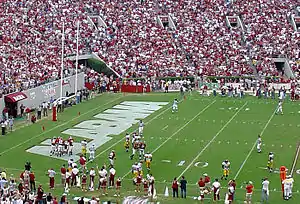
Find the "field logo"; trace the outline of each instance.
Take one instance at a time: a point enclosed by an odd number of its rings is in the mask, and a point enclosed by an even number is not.
[[[87,139],[89,141],[88,148],[93,144],[98,148],[104,144],[112,139],[111,135],[118,135],[120,134],[129,128],[134,124],[138,123],[139,120],[147,117],[154,112],[162,108],[163,106],[169,104],[166,102],[154,102],[132,101],[125,101],[118,105],[106,110],[102,113],[95,115],[93,119],[91,120],[84,121],[76,125],[72,128],[64,131],[61,133],[65,134],[64,138],[70,136],[79,137],[83,139]],[[26,151],[28,152],[45,156],[49,156],[51,141],[52,140],[48,139],[44,141],[38,146],[34,146]],[[81,148],[80,141],[75,141],[73,149],[73,154],[71,157],[67,155],[60,157],[54,157],[63,160],[67,160],[72,157],[75,161],[79,160],[79,155],[81,152]]]

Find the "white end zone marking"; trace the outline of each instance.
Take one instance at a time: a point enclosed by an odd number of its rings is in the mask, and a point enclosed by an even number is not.
[[[239,175],[245,164],[249,158],[256,146],[256,140],[253,145],[245,159],[242,163],[239,169],[234,178],[236,181],[236,179]],[[276,110],[274,111],[273,112],[271,116],[264,127],[260,134],[262,136],[268,126],[273,118],[276,112]]]
[[[23,145],[24,144],[33,140],[36,138],[40,137],[40,136],[48,133],[52,131],[69,123],[85,115],[95,111],[96,110],[116,101],[122,98],[124,96],[121,96],[114,99],[102,105],[96,107],[71,119],[63,123],[52,128],[41,133],[26,140],[20,143],[19,144],[5,150],[0,153],[0,156],[2,156],[8,152]]]
[[[246,102],[227,122],[216,134],[206,145],[197,155],[192,161],[184,170],[178,177],[181,177],[195,162],[203,153],[214,141],[218,136],[231,122],[244,107],[245,106],[246,106],[248,102]]]

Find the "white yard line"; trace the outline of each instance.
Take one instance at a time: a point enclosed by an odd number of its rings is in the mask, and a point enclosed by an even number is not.
[[[166,130],[168,127],[168,125],[167,125],[163,128],[162,129],[162,130]]]
[[[234,115],[230,118],[227,122],[216,134],[206,145],[197,155],[192,161],[184,170],[177,178],[179,178],[185,173],[189,170],[189,169],[195,162],[203,153],[212,143],[219,135],[231,122],[238,114],[248,103],[247,101]]]
[[[242,163],[239,169],[234,178],[236,180],[243,168],[250,156],[254,150],[254,149],[256,145],[256,141],[255,141],[251,149],[246,157]],[[272,114],[271,116],[265,125],[260,134],[261,137],[264,133],[266,129],[270,123],[274,116],[276,112],[276,109]]]
[[[300,148],[300,144],[298,143],[295,157],[293,163],[292,167],[290,171],[290,175],[293,175],[294,171],[295,168],[298,160]]]
[[[109,104],[113,103],[123,97],[124,96],[121,96],[114,99],[93,109],[90,109],[90,110],[86,112],[81,114],[81,115],[75,117],[68,121],[54,127],[41,133],[22,142],[17,145],[14,146],[5,150],[0,153],[0,156],[2,156],[8,152],[9,152],[14,149],[19,147],[37,138],[44,134],[46,134],[58,128],[68,124],[72,121],[73,121],[83,116],[95,111],[96,110],[105,106]]]
[[[170,136],[156,148],[150,153],[153,154],[157,151],[165,144],[177,134],[181,131],[193,121],[206,110],[213,105],[216,101],[215,99],[214,101],[209,104],[199,112],[190,120],[182,126],[175,132]],[[131,171],[129,171],[121,178],[125,178]]]

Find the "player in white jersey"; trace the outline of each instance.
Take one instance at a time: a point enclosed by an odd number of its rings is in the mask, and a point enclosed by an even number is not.
[[[112,166],[114,166],[114,160],[116,159],[116,155],[114,150],[113,149],[109,155],[109,159],[111,167]]]
[[[217,180],[219,179],[215,179],[215,180],[212,184],[212,191],[214,192],[213,196],[214,196],[213,200],[214,198],[214,201],[219,201],[220,199],[220,191],[221,185],[219,181]]]
[[[53,156],[51,155],[55,154],[56,150],[56,137],[54,137],[51,141],[51,147],[50,156]]]
[[[144,157],[145,153],[146,143],[144,141],[140,141],[139,146],[139,158],[141,161]]]
[[[223,176],[221,177],[222,181],[224,177],[226,181],[229,175],[230,164],[229,160],[225,160],[222,162]]]
[[[280,100],[276,110],[276,114],[280,114],[283,115],[283,111],[282,104],[283,106],[283,101]]]
[[[138,128],[139,134],[139,136],[142,136],[143,135],[144,123],[142,120],[140,120],[139,125],[139,130]]]
[[[270,183],[267,178],[265,178],[262,183],[262,192],[261,203],[265,203],[264,202],[268,203],[269,195],[269,185]]]
[[[260,135],[258,135],[257,144],[256,143],[257,148],[257,152],[260,153],[261,153],[262,140]]]
[[[294,179],[290,176],[292,175],[288,175],[286,179],[282,181],[282,183],[284,187],[284,198],[285,200],[289,200],[292,196],[292,189],[294,181]]]
[[[92,144],[92,145],[89,149],[90,154],[89,155],[89,160],[92,161],[95,159],[95,151],[96,149],[94,144]]]
[[[177,112],[178,112],[178,100],[176,99],[175,98],[172,106],[172,113]]]
[[[64,142],[62,138],[63,137],[59,137],[58,150],[58,155],[61,156],[62,156],[64,149]]]
[[[131,138],[132,147],[137,137],[136,133],[134,131],[132,134],[132,140]]]
[[[125,139],[126,141],[130,141],[130,134],[128,133],[126,133]]]

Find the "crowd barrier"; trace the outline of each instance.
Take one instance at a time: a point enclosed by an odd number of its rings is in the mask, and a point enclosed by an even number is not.
[[[121,87],[121,92],[134,93],[147,93],[151,91],[150,86],[151,85],[148,85],[144,87],[144,85],[124,85],[124,83]]]
[[[20,105],[22,104],[26,107],[32,109],[36,108],[44,102],[48,102],[52,99],[54,100],[60,97],[60,93],[61,81],[57,80],[37,87],[20,92],[12,93],[6,95],[0,98],[0,107],[1,113],[4,108],[6,104],[6,107],[10,103],[15,103],[16,110],[19,115],[20,112]],[[70,77],[66,77],[63,81],[63,96],[66,96],[66,93],[75,93],[75,80],[76,82],[75,75]],[[85,87],[84,80],[84,73],[78,73],[77,86],[79,91]]]

